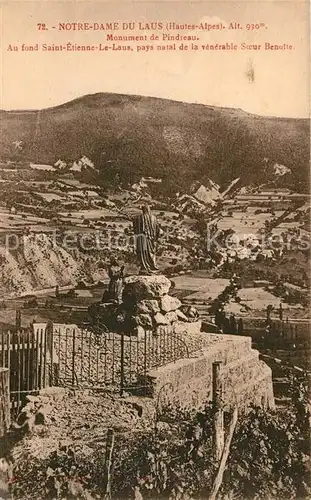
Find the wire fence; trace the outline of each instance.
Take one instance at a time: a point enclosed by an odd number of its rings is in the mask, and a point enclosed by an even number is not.
[[[34,324],[31,328],[19,329],[14,332],[0,332],[0,361],[2,367],[8,368],[9,374],[11,414],[16,416],[24,405],[28,394],[35,394],[45,387],[54,385],[65,387],[99,389],[117,392],[132,391],[147,392],[147,375],[149,370],[189,356],[189,350],[185,341],[164,327],[162,332],[157,334],[149,330],[137,336],[120,333],[108,332],[104,325],[90,326],[79,329],[76,325],[50,324]]]
[[[75,327],[54,326],[54,338],[53,342],[54,348],[53,358],[54,370],[54,384],[65,386],[94,387],[120,391],[138,389],[138,385],[145,379],[149,370],[189,356],[188,348],[184,341],[176,335],[164,329],[162,333],[156,334],[151,331],[145,331],[142,335],[136,336],[119,333],[108,332],[98,324],[95,328],[79,329]]]

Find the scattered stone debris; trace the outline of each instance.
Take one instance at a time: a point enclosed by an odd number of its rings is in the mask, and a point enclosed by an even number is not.
[[[107,429],[112,427],[117,433],[142,432],[149,428],[154,419],[154,407],[151,401],[146,398],[114,394],[99,393],[91,390],[72,390],[56,387],[41,390],[39,396],[27,396],[28,402],[20,414],[15,427],[15,431],[23,430],[24,434],[22,438],[14,448],[13,452],[15,468],[20,460],[24,460],[26,454],[31,459],[45,460],[52,452],[62,446],[69,444],[82,453],[91,456],[93,451],[100,446],[104,449]]]

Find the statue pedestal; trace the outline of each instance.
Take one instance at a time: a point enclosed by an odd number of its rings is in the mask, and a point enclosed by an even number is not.
[[[200,331],[201,323],[197,318],[187,314],[187,309],[184,313],[181,309],[183,303],[177,298],[169,295],[169,291],[172,285],[170,280],[163,275],[137,275],[128,277],[124,280],[123,305],[130,314],[131,320],[136,326],[133,333],[142,336],[145,331],[151,331],[155,334],[160,334],[164,329],[166,333],[173,333],[186,332],[191,323],[197,323],[195,327],[196,331]],[[191,331],[195,330],[192,324]]]
[[[172,334],[200,332],[201,326],[201,321],[198,316],[193,314],[193,307],[182,306],[181,300],[168,294],[171,287],[171,281],[163,275],[133,275],[124,279],[123,301],[120,305],[114,304],[106,304],[92,305],[97,314],[96,319],[106,325],[110,331],[122,332],[131,335],[144,336],[145,331],[153,332],[155,335],[159,335],[165,331],[166,334],[172,333]]]
[[[163,275],[136,275],[125,278],[124,283],[123,300],[128,297],[132,300],[138,301],[144,299],[157,299],[167,294],[168,294],[171,284],[170,280]]]

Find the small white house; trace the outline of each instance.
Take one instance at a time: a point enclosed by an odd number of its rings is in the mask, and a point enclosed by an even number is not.
[[[67,165],[68,164],[64,161],[60,159],[59,160],[58,159],[56,163],[55,161],[54,167],[55,167],[60,170],[62,170],[66,169]]]

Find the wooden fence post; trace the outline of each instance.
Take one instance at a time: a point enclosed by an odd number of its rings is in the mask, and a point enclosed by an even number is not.
[[[73,341],[72,346],[72,380],[71,382],[73,387],[75,384],[75,359],[76,351],[75,353],[76,347],[76,332],[75,328],[73,328],[72,337]]]
[[[3,438],[7,433],[9,429],[10,425],[10,389],[9,391],[10,376],[9,369],[1,366],[0,371],[0,438]]]
[[[104,495],[105,500],[111,499],[111,470],[112,458],[114,443],[114,430],[112,429],[108,429],[107,433],[106,450],[105,457],[104,474],[105,496]]]
[[[213,363],[212,368],[212,392],[213,414],[213,449],[214,459],[218,462],[220,459],[223,451],[224,443],[224,425],[223,402],[222,400],[223,396],[223,383],[221,371],[222,367],[222,362],[218,361]]]
[[[54,385],[54,362],[55,362],[54,358],[53,325],[52,321],[48,321],[46,327],[46,344],[45,348],[46,350],[46,354],[49,353],[48,362],[48,378],[47,383],[50,387]]]
[[[123,396],[124,392],[125,379],[124,366],[124,334],[122,331],[121,336],[120,351],[120,395]],[[131,344],[130,347],[131,349]]]
[[[21,310],[17,309],[16,312],[16,331],[20,330],[21,328]]]
[[[215,500],[220,487],[222,483],[223,475],[230,450],[230,447],[232,439],[237,422],[238,412],[237,408],[235,408],[233,414],[232,419],[230,423],[228,434],[224,448],[222,454],[218,470],[212,489],[211,493],[208,500]]]

